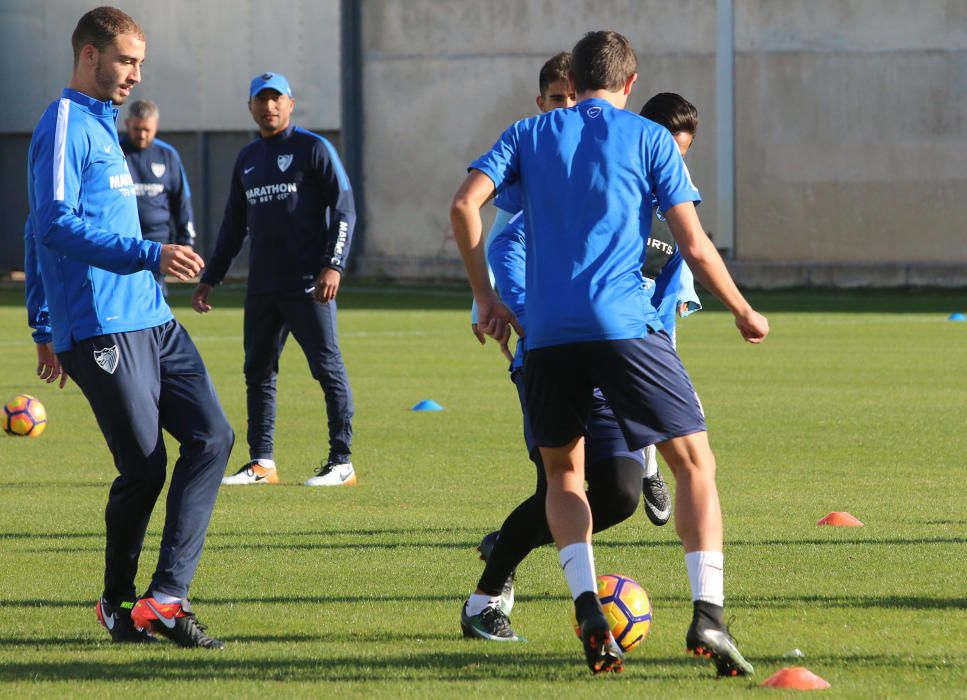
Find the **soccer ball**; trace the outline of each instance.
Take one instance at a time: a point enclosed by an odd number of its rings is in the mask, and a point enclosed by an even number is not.
[[[19,436],[37,437],[45,430],[47,423],[47,415],[43,404],[35,397],[22,393],[4,405],[2,415],[2,423],[4,431],[10,435]]]
[[[651,607],[647,593],[636,581],[628,577],[616,574],[607,574],[597,576],[598,590],[597,594],[615,640],[623,651],[628,651],[639,645],[647,635],[650,629],[652,620]],[[576,633],[580,637],[580,628],[575,619],[574,624]]]

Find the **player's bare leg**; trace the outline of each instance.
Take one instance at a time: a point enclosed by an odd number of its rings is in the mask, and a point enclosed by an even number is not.
[[[548,483],[545,509],[548,525],[558,547],[561,564],[574,601],[587,663],[593,673],[612,671],[621,672],[624,656],[614,640],[598,599],[591,542],[592,520],[584,484],[584,437],[579,437],[566,445],[555,448],[540,448]]]
[[[719,675],[731,676],[752,674],[753,668],[739,651],[724,622],[724,570],[722,517],[715,478],[716,464],[705,431],[659,443],[658,448],[676,478],[675,523],[684,548],[693,602],[693,619],[686,636],[686,648],[694,654],[710,657],[714,660]]]
[[[716,464],[714,455],[711,450],[706,431],[672,439],[658,445],[659,450],[675,476],[677,486],[675,496],[675,526],[686,552],[703,551],[723,551],[723,525],[716,483]]]

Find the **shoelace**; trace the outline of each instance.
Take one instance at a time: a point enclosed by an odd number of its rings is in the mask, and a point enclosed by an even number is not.
[[[314,471],[317,476],[323,476],[329,473],[334,469],[335,465],[331,461],[321,465]]]
[[[481,612],[481,619],[490,626],[502,632],[509,629],[509,618],[501,612],[498,606],[488,606]]]

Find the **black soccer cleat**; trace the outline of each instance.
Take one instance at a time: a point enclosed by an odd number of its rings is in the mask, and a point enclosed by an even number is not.
[[[97,602],[95,608],[98,621],[110,634],[113,642],[118,643],[150,644],[159,642],[149,631],[138,629],[132,621],[131,611],[134,606],[134,601],[123,601],[116,605],[111,605],[101,596]]]
[[[461,626],[464,637],[486,639],[484,640],[503,642],[526,641],[514,633],[509,618],[504,614],[499,606],[488,606],[480,613],[476,615],[469,615],[467,611],[467,603],[465,603],[461,612]]]
[[[513,608],[515,600],[515,590],[516,568],[511,570],[502,587],[500,597],[501,602],[500,607],[505,616],[509,616]],[[487,563],[499,537],[499,531],[494,531],[484,536],[477,548],[481,560]]]
[[[159,603],[152,597],[142,597],[135,605],[131,613],[133,622],[139,629],[152,630],[170,639],[180,646],[187,648],[202,648],[220,650],[226,646],[222,641],[211,637],[207,634],[207,626],[198,620],[186,599],[180,603],[164,604]]]
[[[643,508],[649,520],[656,526],[664,526],[669,520],[672,508],[669,490],[659,470],[652,476],[643,478],[642,484]]]
[[[576,617],[579,625],[587,663],[592,673],[612,672],[619,673],[623,670],[623,653],[615,641],[608,622],[602,610],[600,602],[594,592],[588,591],[579,596],[575,601]]]
[[[703,601],[695,601],[693,619],[686,635],[686,650],[696,655],[712,659],[716,666],[718,676],[729,677],[751,675],[754,671],[753,667],[742,655],[723,621],[724,611],[722,607]]]

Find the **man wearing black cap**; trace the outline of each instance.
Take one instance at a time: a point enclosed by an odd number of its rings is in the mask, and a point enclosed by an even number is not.
[[[244,370],[247,389],[249,462],[221,483],[229,485],[278,483],[273,447],[278,360],[289,331],[303,349],[312,373],[324,390],[328,418],[329,454],[305,485],[332,486],[356,484],[356,476],[350,460],[352,432],[353,398],[338,343],[335,300],[348,254],[356,216],[350,183],[334,147],[325,138],[290,123],[295,102],[287,79],[279,73],[265,73],[252,79],[248,106],[261,136],[242,149],[235,163],[225,216],[208,267],[193,295],[193,307],[201,314],[211,310],[208,300],[213,287],[221,282],[247,234],[251,236],[250,265],[244,317]]]

